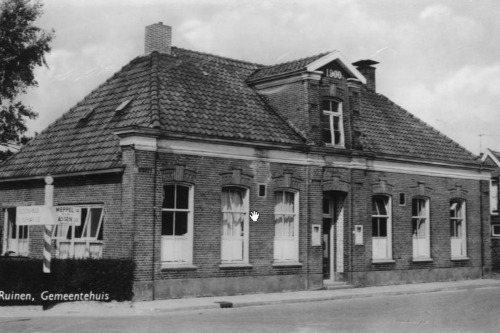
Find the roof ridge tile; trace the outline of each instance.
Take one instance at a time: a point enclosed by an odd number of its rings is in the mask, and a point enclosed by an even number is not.
[[[153,52],[151,55],[151,60],[150,65],[151,63],[150,74],[150,104],[151,110],[150,109],[151,118],[151,126],[154,128],[161,128],[161,122],[160,111],[159,102],[160,104],[159,97],[159,79],[160,81],[158,66],[159,61],[157,52]]]
[[[242,60],[217,55],[205,52],[189,50],[187,49],[176,47],[172,47],[173,52],[174,51],[178,51],[183,52],[205,56],[212,57],[217,59],[229,61],[242,64],[254,66],[252,67],[264,67],[265,65],[260,64]]]

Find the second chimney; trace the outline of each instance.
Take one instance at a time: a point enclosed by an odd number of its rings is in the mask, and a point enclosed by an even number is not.
[[[361,60],[353,63],[353,65],[357,67],[358,71],[366,78],[366,88],[371,91],[375,92],[376,90],[376,83],[375,74],[376,68],[372,66],[378,64],[378,62],[372,60],[366,59],[368,60]]]
[[[155,24],[150,25],[145,28],[145,53],[148,54],[155,51],[166,54],[171,54],[172,35],[171,26],[163,25],[163,21]]]

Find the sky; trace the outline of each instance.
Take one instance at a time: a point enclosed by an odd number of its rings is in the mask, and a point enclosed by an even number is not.
[[[351,62],[363,59],[378,60],[376,75],[377,91],[476,154],[488,148],[500,151],[500,22],[500,1],[488,0],[288,0],[44,0],[43,16],[36,23],[40,28],[56,31],[51,53],[46,56],[48,66],[35,69],[38,87],[31,89],[22,99],[39,113],[39,118],[29,123],[30,131],[40,132],[134,58],[144,53],[144,27],[160,21],[173,28],[173,46],[266,65],[281,63],[337,49]]]

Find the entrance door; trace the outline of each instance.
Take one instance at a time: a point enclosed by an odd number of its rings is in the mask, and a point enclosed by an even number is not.
[[[323,274],[324,280],[328,280],[333,281],[335,276],[335,220],[334,207],[335,207],[333,198],[328,197],[324,197],[323,202],[323,237],[322,241],[323,255]]]

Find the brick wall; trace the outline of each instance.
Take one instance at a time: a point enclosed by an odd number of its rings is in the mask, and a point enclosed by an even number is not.
[[[352,271],[403,270],[410,270],[436,268],[473,267],[490,266],[490,257],[485,249],[489,247],[489,238],[484,231],[488,224],[489,218],[486,212],[487,201],[480,187],[482,182],[471,180],[377,172],[366,172],[353,170],[353,225],[363,225],[364,233],[364,245],[353,245],[354,249],[352,260]],[[395,263],[381,264],[372,264],[372,245],[371,196],[376,193],[386,194],[392,197],[392,250]],[[411,218],[412,198],[416,196],[424,196],[430,199],[430,237],[432,262],[412,262],[412,227]],[[449,220],[450,199],[459,198],[466,200],[467,228],[467,256],[471,259],[463,261],[451,261],[450,224]],[[404,193],[406,197],[406,205],[399,205],[399,193]]]
[[[54,205],[73,205],[88,204],[103,205],[104,209],[103,232],[103,258],[122,258],[130,255],[123,252],[121,247],[123,234],[122,233],[121,204],[121,175],[113,174],[104,175],[82,176],[67,178],[55,178],[54,185]],[[0,201],[4,207],[8,206],[31,205],[44,205],[44,180],[34,180],[32,181],[3,183],[0,193]],[[31,226],[29,231],[30,245],[30,257],[41,258],[43,253],[43,226]],[[4,226],[4,215],[3,212],[0,216],[0,228]],[[55,252],[53,247],[53,256]]]
[[[153,262],[155,279],[199,278],[302,274],[309,272],[321,273],[319,264],[309,268],[307,264],[310,256],[319,256],[321,252],[319,247],[307,251],[311,226],[307,218],[308,198],[306,194],[307,174],[307,167],[273,163],[257,160],[249,161],[207,157],[188,156],[159,153],[156,175],[157,185],[155,190],[153,184],[154,172],[147,174],[137,173],[135,185],[135,209],[136,213],[135,244],[135,258],[138,264],[136,278],[140,281],[151,281]],[[194,187],[194,227],[193,262],[196,270],[170,269],[160,269],[161,244],[161,206],[163,181],[161,175],[177,168],[182,168],[183,172],[191,174]],[[258,211],[260,215],[258,222],[249,221],[249,260],[251,268],[220,269],[221,260],[221,191],[224,183],[223,175],[239,169],[240,174],[250,179],[249,184],[249,209]],[[285,174],[290,174],[294,184],[299,193],[300,206],[299,215],[299,260],[304,266],[282,268],[272,267],[273,257],[274,222],[274,190],[279,187]],[[136,155],[136,164],[139,170],[152,167],[154,162],[154,153],[138,151]],[[266,185],[266,197],[258,197],[258,184]],[[156,191],[156,209],[153,208],[152,191]],[[156,221],[151,213],[156,210]],[[317,200],[314,205],[319,205]],[[136,214],[140,211],[140,217]]]

